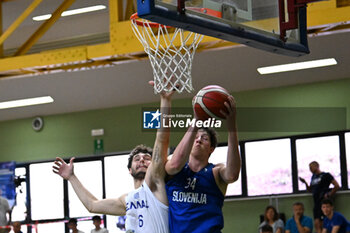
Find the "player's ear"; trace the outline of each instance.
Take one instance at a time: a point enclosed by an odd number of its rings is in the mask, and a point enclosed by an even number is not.
[[[210,147],[210,154],[212,154],[215,149],[215,147]]]

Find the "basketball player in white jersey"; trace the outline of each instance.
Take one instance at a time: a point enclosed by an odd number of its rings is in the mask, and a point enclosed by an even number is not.
[[[81,183],[74,173],[74,158],[71,158],[68,165],[63,159],[57,157],[53,167],[53,172],[59,175],[70,182],[77,195],[89,212],[102,214],[117,215],[127,215],[126,220],[126,233],[137,233],[141,232],[150,233],[169,233],[168,220],[168,203],[165,188],[165,162],[167,161],[169,140],[169,128],[158,129],[155,144],[153,150],[153,156],[146,150],[142,147],[136,147],[130,155],[128,164],[129,172],[133,177],[135,190],[118,198],[112,199],[105,199],[99,200],[90,193]],[[161,93],[161,112],[169,116],[169,110],[171,106],[171,99],[172,93]]]

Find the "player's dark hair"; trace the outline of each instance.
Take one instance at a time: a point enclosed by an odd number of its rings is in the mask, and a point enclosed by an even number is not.
[[[309,165],[311,165],[312,164],[317,166],[318,167],[319,167],[319,163],[316,161],[312,161],[312,163],[311,161]]]
[[[96,215],[92,217],[92,220],[95,221],[101,221],[101,217],[98,215]]]
[[[333,206],[333,204],[332,200],[328,199],[323,199],[325,200],[322,200],[321,204],[323,205],[324,204],[328,204],[332,206]]]
[[[77,219],[75,218],[70,218],[68,222],[68,223],[72,223],[76,225],[77,225]]]
[[[272,233],[273,231],[273,229],[270,225],[266,224],[261,227],[261,232],[264,233]]]
[[[304,204],[301,202],[296,202],[292,205],[295,206],[302,206],[304,209]]]
[[[132,161],[134,156],[140,153],[150,154],[148,155],[152,156],[152,148],[146,146],[142,144],[138,145],[131,151],[131,152],[128,159],[128,164],[127,166],[129,170],[131,167]]]
[[[273,219],[274,221],[278,220],[278,213],[274,206],[270,205],[265,208],[264,219],[266,221],[268,221],[267,217],[267,213],[269,209],[272,209],[274,213]]]
[[[210,143],[211,147],[216,148],[217,144],[217,134],[215,130],[211,128],[204,127],[200,128],[199,128],[198,132],[200,130],[202,130],[204,131],[208,134],[210,139]]]

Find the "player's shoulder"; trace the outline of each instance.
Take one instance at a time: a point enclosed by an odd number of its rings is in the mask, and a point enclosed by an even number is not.
[[[213,168],[214,169],[221,168],[225,167],[225,164],[223,163],[217,163],[219,164],[215,164]]]
[[[220,172],[221,169],[225,168],[225,164],[221,163],[220,163],[213,165],[212,171],[215,177],[219,176]]]
[[[323,176],[324,176],[330,179],[334,179],[333,175],[331,173],[327,172],[323,172]]]

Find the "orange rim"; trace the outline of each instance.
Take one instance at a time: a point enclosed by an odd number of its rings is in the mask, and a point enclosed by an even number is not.
[[[135,14],[131,15],[130,20],[137,24],[139,26],[146,27],[150,26],[149,27],[155,28],[162,27],[169,28],[173,28],[170,26],[168,26],[153,22],[149,21],[148,22],[148,23],[143,22],[140,20],[138,19],[140,19],[138,15],[138,13],[133,13]]]

